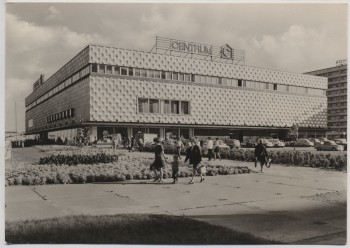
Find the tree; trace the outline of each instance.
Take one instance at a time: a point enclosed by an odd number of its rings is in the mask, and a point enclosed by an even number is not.
[[[290,139],[294,141],[294,151],[295,149],[295,142],[298,138],[298,134],[299,126],[298,124],[294,124],[293,122],[293,124],[289,130],[289,132],[288,133],[290,138],[292,138]]]

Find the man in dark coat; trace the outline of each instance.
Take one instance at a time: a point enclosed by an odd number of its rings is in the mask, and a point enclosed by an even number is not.
[[[191,142],[191,146],[187,148],[186,153],[187,154],[186,157],[185,161],[186,163],[188,159],[189,160],[189,164],[192,164],[193,166],[193,172],[191,181],[188,183],[193,184],[194,182],[194,177],[195,177],[198,166],[201,162],[202,160],[202,156],[200,147],[198,146],[198,142],[196,138],[192,138],[190,142]],[[204,182],[204,178],[202,174],[200,173],[201,178],[200,182]]]

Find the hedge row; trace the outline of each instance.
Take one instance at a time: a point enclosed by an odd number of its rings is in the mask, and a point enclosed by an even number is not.
[[[114,163],[87,165],[80,164],[76,165],[41,165],[27,164],[17,165],[13,168],[5,170],[6,186],[15,185],[33,185],[56,184],[86,183],[101,182],[113,182],[129,180],[146,180],[154,178],[154,172],[150,170],[150,165],[153,160],[151,159],[130,157],[126,156],[120,156],[118,162]],[[207,171],[206,175],[210,176],[223,175],[250,173],[250,170],[246,167],[231,166],[211,165],[204,163],[207,167]],[[192,168],[182,163],[179,169],[179,177],[192,177]],[[164,178],[170,178],[172,174],[170,165],[167,165],[164,169]]]
[[[79,154],[65,155],[59,154],[55,155],[55,154],[48,156],[44,157],[40,157],[39,164],[43,165],[46,164],[63,165],[62,164],[68,165],[87,164],[109,163],[118,161],[118,156],[116,155],[111,155],[107,154],[100,152],[102,153],[92,154]]]
[[[305,151],[282,151],[268,150],[269,156],[272,160],[271,162],[277,164],[282,164],[300,166],[316,167],[329,168],[333,168],[339,170],[346,170],[347,164],[347,155],[336,155],[320,153]],[[234,148],[228,151],[220,150],[220,154],[222,158],[224,158],[241,161],[255,161],[254,149],[238,149]],[[176,154],[176,147],[172,145],[163,145],[166,154]],[[146,146],[144,150],[150,152],[154,151],[152,146]],[[207,154],[203,153],[204,158]],[[184,149],[181,153],[185,153]]]

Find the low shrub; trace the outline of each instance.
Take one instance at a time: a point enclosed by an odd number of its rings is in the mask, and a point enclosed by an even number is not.
[[[339,170],[346,170],[347,162],[347,155],[335,155],[329,154],[317,153],[302,151],[278,151],[272,150],[267,152],[272,163],[277,164],[282,164],[300,166],[316,167],[325,168],[331,168]],[[236,148],[230,150],[229,158],[233,160],[246,161],[254,161],[255,159],[254,150],[240,149],[234,149]]]

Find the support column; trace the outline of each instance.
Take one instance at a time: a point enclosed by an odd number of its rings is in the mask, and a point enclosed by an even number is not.
[[[159,136],[160,140],[164,140],[165,138],[165,129],[166,128],[162,127],[160,129],[160,138]]]
[[[189,138],[195,137],[194,136],[194,128],[189,128]]]
[[[95,137],[97,140],[97,126],[91,126],[89,131],[90,133],[90,140],[91,142],[95,140]]]
[[[127,137],[131,137],[130,138],[132,137],[133,129],[132,127],[128,127],[127,130]]]

